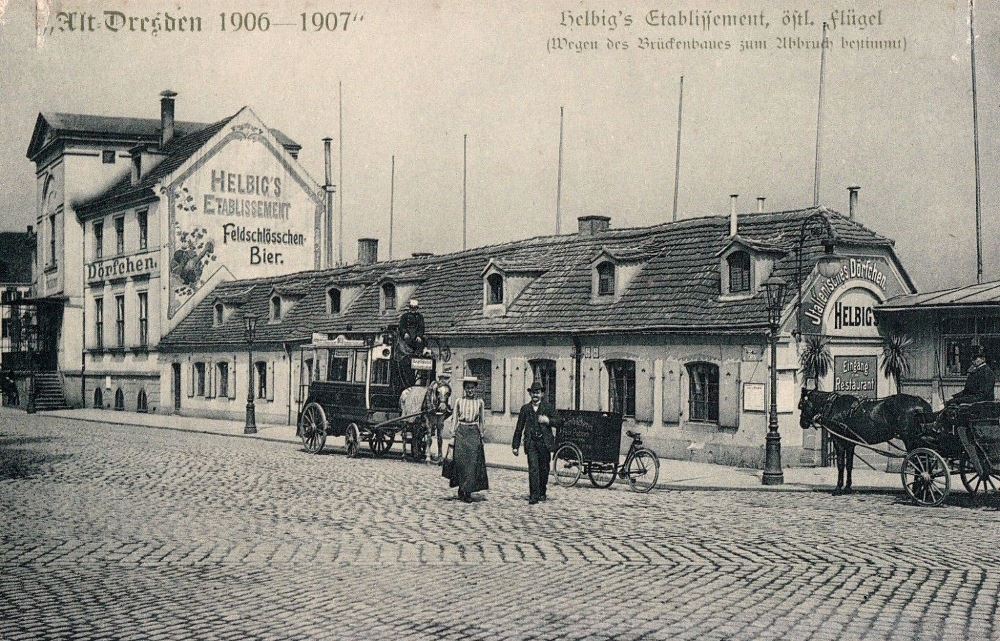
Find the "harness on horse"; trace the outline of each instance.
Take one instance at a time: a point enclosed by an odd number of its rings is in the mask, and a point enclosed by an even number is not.
[[[905,458],[905,450],[887,441],[887,446],[904,454],[900,454],[877,448],[868,443],[845,423],[833,420],[824,416],[835,401],[843,395],[832,391],[826,402],[821,405],[819,411],[813,415],[812,421],[825,429],[834,437],[856,446],[860,446],[876,453],[892,458]],[[865,400],[855,397],[846,414],[850,416],[864,404]],[[831,429],[831,425],[837,426],[837,430]]]

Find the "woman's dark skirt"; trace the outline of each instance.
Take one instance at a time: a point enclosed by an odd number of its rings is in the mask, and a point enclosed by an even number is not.
[[[477,426],[473,424],[458,424],[454,440],[454,469],[450,482],[450,487],[458,487],[463,493],[470,493],[489,489],[484,447]]]

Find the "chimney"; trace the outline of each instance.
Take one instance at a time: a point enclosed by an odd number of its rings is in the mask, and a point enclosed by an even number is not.
[[[370,238],[360,238],[358,241],[358,258],[357,263],[360,265],[370,265],[376,263],[378,259],[378,239]]]
[[[592,236],[609,229],[610,223],[610,216],[591,215],[578,217],[578,227],[579,235],[584,236]]]
[[[849,219],[853,220],[856,218],[858,211],[858,193],[861,187],[857,186],[848,186],[849,196]]]
[[[175,131],[175,118],[174,99],[178,93],[168,90],[166,90],[160,93],[161,99],[161,124],[160,147],[164,147],[173,139]]]
[[[763,213],[764,211],[764,203],[766,199],[766,197],[757,197],[757,212],[759,213]]]
[[[730,237],[736,236],[738,231],[737,218],[737,204],[738,194],[731,194],[730,197],[731,201],[730,224],[730,228],[729,233]]]
[[[332,138],[327,137],[323,139],[324,148],[325,178],[324,188],[326,208],[324,226],[324,258],[326,266],[330,267],[334,265],[333,246],[333,201],[334,187],[332,183],[332,171],[331,148]]]
[[[433,252],[420,251],[418,252],[413,252],[412,255],[413,258],[425,258],[433,256]]]

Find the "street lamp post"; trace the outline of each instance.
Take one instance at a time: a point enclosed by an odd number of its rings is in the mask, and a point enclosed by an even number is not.
[[[248,355],[248,392],[246,409],[245,434],[253,434],[257,433],[255,413],[254,394],[254,373],[253,354],[252,350],[254,341],[257,322],[257,315],[248,313],[244,315],[244,327],[245,339],[247,343]]]
[[[817,261],[817,268],[821,276],[829,278],[835,275],[840,269],[840,258],[834,251],[837,238],[829,219],[821,212],[817,211],[803,220],[796,250],[796,285],[798,297],[796,302],[797,310],[797,316],[796,329],[792,332],[797,343],[802,337],[803,312],[802,308],[803,264],[804,247],[807,233],[814,237],[820,237],[825,252]],[[820,227],[812,224],[819,221]]]
[[[770,356],[771,365],[770,372],[770,404],[765,449],[765,463],[762,478],[762,485],[783,485],[783,474],[781,461],[780,436],[778,429],[777,404],[777,370],[776,366],[777,344],[786,286],[786,281],[780,277],[772,276],[764,282],[767,298],[767,307],[769,328]]]

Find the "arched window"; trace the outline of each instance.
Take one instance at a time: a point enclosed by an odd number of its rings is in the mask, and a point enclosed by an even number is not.
[[[727,259],[729,270],[729,293],[735,293],[750,292],[750,258],[748,253],[743,251],[738,251],[729,255]]]
[[[274,295],[271,300],[271,319],[277,321],[281,319],[281,315],[282,309],[281,300],[280,296]]]
[[[602,262],[597,267],[598,282],[597,287],[597,293],[602,296],[609,295],[614,295],[615,291],[615,265],[610,262]]]
[[[222,303],[215,304],[214,313],[215,313],[214,320],[216,326],[223,324],[224,320],[224,307]]]
[[[93,401],[93,408],[104,409],[103,393],[102,388],[98,387],[94,390]]]
[[[329,309],[331,314],[337,314],[341,312],[341,290],[337,288],[332,288],[328,290],[328,301]]]
[[[144,389],[140,389],[138,393],[137,398],[136,408],[138,412],[144,413],[148,412],[148,402],[147,395]]]
[[[490,410],[492,397],[492,382],[491,378],[492,368],[492,362],[488,359],[479,358],[467,360],[466,365],[470,374],[479,380],[479,388],[478,386],[479,397],[484,400],[485,409]]]
[[[487,276],[487,303],[491,305],[503,304],[504,300],[504,284],[502,274],[494,273]]]
[[[537,381],[541,383],[544,387],[543,398],[554,407],[556,402],[556,361],[549,359],[536,359],[528,361],[532,371],[533,377],[532,382]]]
[[[689,375],[689,418],[693,421],[719,422],[719,369],[717,365],[703,362],[686,364]]]
[[[123,390],[120,388],[118,388],[115,393],[114,409],[118,411],[123,411],[125,408],[125,398]]]
[[[635,361],[621,359],[605,361],[609,376],[609,408],[612,413],[620,413],[627,417],[635,417],[635,386],[636,382],[635,375]]]
[[[397,297],[395,284],[390,283],[384,283],[381,289],[382,295],[382,311],[392,311],[397,309]]]

